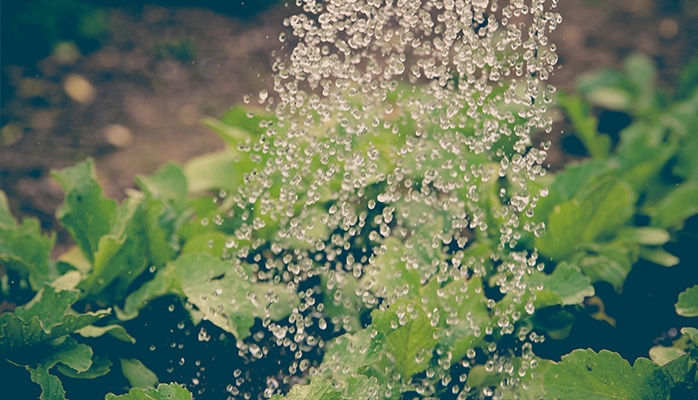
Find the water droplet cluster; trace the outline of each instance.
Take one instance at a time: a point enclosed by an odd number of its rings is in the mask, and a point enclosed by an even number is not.
[[[551,131],[552,120],[548,110],[555,88],[546,83],[558,60],[548,35],[562,20],[554,11],[557,0],[327,0],[296,0],[302,12],[284,20],[289,31],[278,36],[286,55],[278,55],[274,67],[274,90],[244,99],[265,106],[268,116],[258,123],[262,133],[239,143],[238,152],[257,166],[243,176],[244,183],[237,192],[225,194],[242,221],[224,247],[231,258],[254,265],[249,279],[284,285],[298,295],[298,303],[285,321],[274,320],[270,305],[279,300],[273,289],[265,295],[250,293],[268,312],[262,323],[272,341],[296,357],[287,375],[350,371],[341,360],[310,363],[306,354],[323,350],[329,340],[353,354],[365,354],[371,341],[426,317],[434,341],[447,344],[418,350],[407,365],[427,366],[411,377],[385,368],[390,384],[379,389],[388,397],[410,378],[419,395],[431,395],[441,387],[461,399],[472,393],[467,378],[478,366],[502,376],[501,387],[485,388],[485,396],[501,397],[502,386],[526,387],[522,379],[536,368],[530,342],[540,339],[519,321],[533,313],[536,288],[528,287],[526,277],[540,267],[536,253],[524,250],[520,242],[543,233],[544,226],[530,221],[537,201],[548,192],[535,190],[531,182],[546,173],[543,166],[547,148],[534,148],[530,137],[535,131]],[[267,352],[253,341],[239,341],[240,353],[260,360]],[[267,398],[292,382],[287,378],[269,377]],[[376,317],[393,313],[382,332]],[[461,347],[458,340],[470,336],[477,345]],[[368,331],[368,343],[357,336],[337,336]],[[501,349],[504,338],[511,338],[511,349]],[[198,339],[209,340],[202,328]]]

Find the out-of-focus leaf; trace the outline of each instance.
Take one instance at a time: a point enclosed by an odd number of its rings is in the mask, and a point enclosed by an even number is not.
[[[158,382],[157,376],[140,361],[136,359],[120,359],[122,372],[133,388],[147,388],[154,387]]]
[[[679,348],[675,347],[655,346],[649,349],[649,353],[650,359],[659,365],[663,366],[687,353],[685,351]]]
[[[644,259],[665,267],[671,267],[678,264],[680,262],[679,258],[664,250],[660,248],[642,248],[640,251],[640,257]]]
[[[579,97],[571,96],[559,96],[558,100],[560,104],[565,110],[576,130],[577,135],[584,145],[591,156],[595,159],[604,159],[608,158],[611,147],[611,140],[608,135],[600,134],[597,130],[598,121],[594,115],[590,112],[588,104]]]
[[[685,220],[697,214],[698,214],[698,181],[684,183],[670,192],[658,203],[652,208],[651,217],[651,225],[663,228],[671,228],[681,223]]]
[[[160,384],[155,388],[148,389],[136,388],[132,388],[127,394],[121,395],[115,395],[111,393],[106,395],[105,400],[192,400],[192,395],[184,386],[174,383],[168,384]]]
[[[659,124],[652,124],[644,122],[636,122],[621,131],[621,137],[617,149],[617,158],[619,165],[618,175],[637,192],[648,191],[648,184],[657,180],[662,169],[680,148],[677,138],[667,135],[667,128]]]
[[[103,310],[82,314],[76,313],[69,307],[78,300],[79,291],[75,290],[56,292],[50,285],[45,285],[30,303],[19,307],[12,313],[6,313],[0,314],[0,354],[4,356],[8,353],[25,347],[29,347],[61,337],[93,323],[109,314],[110,310]]]
[[[633,215],[636,195],[628,185],[617,179],[607,178],[590,187],[582,193],[578,193],[576,198],[556,206],[549,218],[546,233],[536,241],[536,246],[541,253],[551,258],[559,261],[564,260],[583,244],[589,243],[602,236],[617,230],[625,224]]]
[[[425,370],[432,357],[433,349],[438,341],[433,337],[437,329],[430,324],[429,319],[419,303],[401,299],[392,304],[386,311],[375,310],[371,313],[373,326],[380,332],[385,335],[387,347],[394,361],[395,368],[401,375],[403,380],[408,381],[413,375]]]
[[[222,151],[197,157],[190,160],[184,165],[183,171],[188,183],[188,189],[190,193],[200,193],[212,190],[225,189],[230,191],[242,184],[242,176],[236,168],[236,157],[231,151]]]
[[[562,357],[562,362],[550,366],[544,375],[544,387],[551,399],[579,400],[596,399],[600,400],[613,399],[638,400],[651,399],[666,399],[669,395],[669,383],[664,375],[659,373],[659,367],[648,359],[638,358],[633,366],[616,353],[604,350],[599,353],[589,350],[576,350],[571,353]]]
[[[98,185],[94,164],[94,160],[90,158],[86,161],[69,168],[58,171],[52,171],[52,175],[65,192],[65,201],[57,210],[56,215],[62,226],[67,230],[88,259],[93,262],[97,251],[100,238],[109,232],[116,214],[116,202],[104,196],[102,188]]]
[[[25,219],[20,225],[16,222],[10,213],[5,193],[0,190],[0,263],[18,272],[23,278],[27,278],[33,290],[38,291],[44,284],[53,280],[58,277],[58,273],[50,258],[50,253],[55,243],[55,234],[47,236],[42,236],[39,221],[35,219]]]
[[[678,301],[675,305],[676,312],[680,315],[686,317],[694,317],[698,316],[698,285],[695,285],[679,294]]]

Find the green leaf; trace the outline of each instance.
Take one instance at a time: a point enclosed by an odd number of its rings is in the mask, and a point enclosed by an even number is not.
[[[76,379],[92,379],[103,376],[110,372],[112,364],[110,360],[106,357],[93,356],[92,360],[92,364],[88,370],[79,372],[62,364],[58,364],[56,368],[60,373],[68,377]]]
[[[405,244],[393,237],[388,237],[383,246],[385,250],[375,258],[374,265],[367,267],[376,269],[371,273],[365,273],[361,279],[363,287],[369,287],[375,293],[382,297],[391,298],[396,298],[398,293],[402,292],[405,286],[410,287],[407,296],[418,296],[418,290],[421,286],[421,275],[418,269],[417,255],[414,249],[408,249]]]
[[[640,358],[632,366],[618,354],[603,349],[599,354],[591,350],[576,350],[571,353],[562,357],[562,362],[550,366],[544,375],[544,386],[551,399],[580,400],[595,399],[600,400],[613,399],[634,400],[657,399],[668,399],[669,393],[669,383],[666,377],[659,372],[659,367],[648,359]]]
[[[136,359],[120,359],[122,372],[133,388],[145,388],[154,387],[158,382],[157,376],[140,361]]]
[[[50,282],[59,276],[50,259],[50,254],[55,242],[55,234],[47,236],[42,235],[39,221],[35,219],[25,219],[20,226],[11,215],[7,202],[7,198],[4,192],[0,190],[0,263],[9,268],[19,273],[23,278],[27,278],[33,290],[38,291],[45,283]]]
[[[663,366],[676,359],[687,353],[681,349],[676,347],[658,346],[653,346],[649,351],[650,359],[660,366]]]
[[[681,333],[689,338],[694,344],[698,345],[698,329],[690,327],[685,327],[681,329]]]
[[[436,290],[443,295],[441,297],[437,292],[423,293],[424,297],[433,300],[437,300],[436,303],[428,303],[428,308],[439,314],[439,328],[450,330],[451,334],[440,339],[440,343],[446,346],[451,352],[454,360],[464,358],[469,349],[473,348],[482,341],[482,332],[492,323],[489,311],[487,307],[487,300],[482,290],[483,286],[482,280],[475,276],[468,280],[461,279],[455,280]],[[454,323],[451,316],[455,312],[458,320]]]
[[[601,245],[589,246],[592,253],[580,253],[569,261],[580,267],[584,274],[591,279],[592,283],[601,281],[610,283],[617,291],[621,290],[626,278],[632,267],[634,261],[632,258],[631,249],[626,246],[617,244],[610,244],[606,245]]]
[[[123,311],[116,309],[117,317],[122,320],[129,320],[134,318],[138,315],[138,311],[146,306],[153,299],[169,294],[175,294],[181,297],[184,297],[181,287],[181,281],[174,266],[168,265],[158,269],[153,279],[145,283],[126,298]]]
[[[379,332],[373,333],[373,329],[363,329],[353,334],[347,333],[339,337],[328,343],[324,357],[323,364],[333,371],[342,371],[342,375],[352,375],[362,372],[365,368],[378,362],[383,354],[385,347],[385,336]]]
[[[98,250],[94,255],[93,269],[79,286],[90,295],[96,297],[105,304],[112,304],[122,299],[128,291],[130,284],[140,276],[148,266],[147,245],[144,223],[144,214],[142,206],[143,196],[138,193],[133,193],[120,206],[110,233],[101,237],[98,246]]]
[[[69,168],[58,171],[52,171],[52,175],[65,192],[65,201],[57,210],[56,215],[61,224],[69,233],[88,259],[93,262],[100,238],[109,232],[116,214],[116,202],[105,197],[102,188],[98,185],[94,164],[94,160],[90,158],[86,161]]]
[[[632,189],[625,183],[619,180],[611,178],[606,178],[593,185],[583,192],[578,194],[576,198],[556,206],[550,216],[546,233],[536,241],[536,245],[541,253],[555,260],[560,261],[564,260],[583,244],[592,242],[601,237],[612,233],[624,225],[633,216],[636,196]]]
[[[698,182],[694,181],[685,183],[672,190],[658,203],[651,209],[651,225],[663,228],[670,228],[679,224],[698,213]]]
[[[358,376],[349,378],[345,389],[342,394],[342,399],[363,400],[372,400],[378,398],[379,396],[380,385],[376,377],[369,378],[363,374]]]
[[[680,262],[679,258],[664,250],[660,248],[641,248],[640,251],[640,257],[644,259],[665,267],[671,267],[676,265]]]
[[[176,400],[192,400],[192,395],[184,386],[174,383],[168,384],[160,384],[155,388],[150,389],[132,388],[127,394],[121,395],[115,395],[110,393],[106,395],[105,400]]]
[[[31,380],[41,386],[42,391],[40,397],[41,400],[58,400],[60,399],[65,400],[65,395],[66,393],[59,378],[49,373],[48,369],[41,367],[35,368],[27,368],[30,373]]]
[[[559,103],[565,110],[573,125],[576,130],[576,134],[582,142],[591,156],[595,159],[604,159],[608,158],[611,146],[611,140],[609,136],[601,134],[597,131],[598,120],[589,110],[589,105],[579,97],[562,95],[558,99]]]
[[[342,399],[342,394],[334,388],[331,382],[321,377],[317,376],[312,378],[309,384],[305,385],[294,385],[286,396],[279,395],[275,395],[270,398],[273,400],[338,400]]]
[[[135,181],[144,193],[145,229],[148,245],[148,254],[152,264],[160,267],[175,257],[179,249],[178,239],[175,234],[184,221],[184,218],[188,217],[187,182],[182,170],[178,165],[168,164],[149,177],[138,176]]]
[[[560,300],[558,304],[536,304],[537,306],[564,305],[568,305],[579,304],[583,302],[585,297],[593,296],[595,292],[590,280],[588,277],[583,275],[579,267],[569,263],[563,262],[558,264],[550,275],[546,275],[542,273],[532,274],[529,281],[532,285],[543,284],[543,291],[548,291],[558,296]]]
[[[59,362],[77,373],[85,372],[89,369],[92,363],[92,350],[89,346],[77,343],[73,338],[68,338],[60,344],[52,347],[44,359],[35,367],[26,366],[26,368],[30,373],[32,381],[40,385],[42,390],[41,399],[51,400],[56,399],[65,399],[65,392],[59,378],[49,373],[51,369]]]
[[[694,317],[698,316],[698,285],[695,285],[679,294],[678,301],[675,305],[676,312],[680,315],[686,317]]]
[[[250,282],[248,268],[243,265],[217,259],[207,254],[196,253],[181,256],[172,263],[181,281],[183,291],[189,302],[197,307],[207,319],[221,328],[233,334],[240,340],[249,336],[255,317],[262,318],[269,317],[274,320],[279,320],[289,315],[294,307],[299,303],[298,296],[285,285],[259,282],[255,283]]]
[[[386,344],[396,369],[401,375],[403,381],[407,382],[415,374],[425,370],[432,357],[433,349],[438,341],[433,336],[438,330],[430,324],[430,320],[418,302],[401,299],[392,304],[386,311],[375,310],[371,313],[373,326],[380,332],[384,334],[386,339]]]
[[[135,339],[127,333],[126,329],[120,325],[115,324],[102,327],[91,325],[82,328],[77,331],[80,335],[86,338],[94,338],[103,336],[104,334],[108,334],[113,337],[122,341],[129,343],[136,343]]]
[[[242,184],[242,176],[236,168],[236,157],[231,151],[222,151],[193,158],[184,165],[183,171],[188,183],[188,189],[190,193],[200,193],[212,190],[225,189],[230,191]]]
[[[660,369],[670,383],[669,386],[672,387],[682,383],[688,383],[689,385],[693,385],[693,390],[695,394],[697,388],[695,386],[698,373],[696,366],[698,363],[697,353],[693,352],[692,353],[684,354],[670,361]]]
[[[75,313],[70,307],[77,299],[80,293],[76,290],[55,292],[49,285],[45,285],[37,294],[31,302],[24,306],[20,306],[12,313],[4,313],[0,315],[0,355],[4,356],[8,353],[40,344],[69,334],[79,329],[89,325],[109,314],[110,310],[102,310],[95,312],[80,314]]]

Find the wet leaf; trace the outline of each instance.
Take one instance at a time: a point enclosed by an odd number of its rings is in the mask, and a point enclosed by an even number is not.
[[[581,399],[597,399],[601,400],[612,399],[634,400],[653,399],[666,399],[669,395],[669,383],[664,375],[660,373],[658,366],[647,359],[641,358],[637,359],[633,367],[616,353],[604,350],[599,353],[589,350],[576,350],[571,353],[562,357],[562,362],[550,366],[544,375],[544,386],[550,398],[570,400]]]
[[[583,244],[592,242],[606,234],[610,234],[626,223],[633,215],[636,195],[626,183],[616,179],[609,178],[601,181],[576,196],[576,198],[558,205],[554,209],[549,218],[547,233],[536,241],[536,246],[542,254],[559,261],[565,260],[569,256]]]
[[[678,301],[675,305],[676,312],[680,315],[686,317],[694,317],[698,316],[698,284],[680,293],[679,296]]]
[[[111,393],[106,395],[105,400],[192,400],[192,395],[184,386],[174,383],[168,384],[160,384],[155,388],[150,389],[132,388],[127,394],[121,395],[115,395]]]
[[[434,346],[439,342],[433,337],[437,329],[433,327],[421,306],[416,302],[408,301],[400,299],[384,311],[375,310],[371,313],[373,326],[380,332],[385,335],[387,347],[395,364],[395,368],[401,375],[403,380],[407,381],[415,374],[424,370],[431,359]]]
[[[564,262],[558,264],[552,274],[548,275],[542,274],[533,274],[530,279],[529,285],[543,284],[543,291],[548,291],[553,293],[559,297],[560,302],[555,304],[568,305],[581,304],[587,296],[593,296],[595,292],[590,280],[587,276],[583,275],[578,266]],[[544,304],[547,305],[555,305],[553,304]]]

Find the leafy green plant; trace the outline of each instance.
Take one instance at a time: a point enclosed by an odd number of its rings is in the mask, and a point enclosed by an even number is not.
[[[683,79],[693,85],[678,92],[673,99],[648,89],[652,65],[637,56],[629,61],[626,75],[606,73],[581,85],[581,97],[566,95],[561,103],[593,157],[535,182],[535,200],[518,198],[514,179],[496,174],[509,160],[504,156],[514,143],[505,141],[501,148],[466,154],[468,163],[484,167],[470,171],[471,184],[456,187],[446,165],[458,166],[462,158],[449,153],[437,161],[413,157],[401,178],[363,182],[350,167],[328,177],[299,175],[295,180],[326,179],[303,194],[285,189],[282,174],[270,175],[262,192],[249,183],[273,157],[248,151],[268,128],[286,129],[276,117],[237,106],[220,119],[205,118],[202,122],[226,140],[225,150],[195,159],[182,166],[168,164],[150,176],[137,176],[136,187],[121,204],[106,197],[98,184],[93,160],[53,173],[66,195],[56,216],[76,245],[57,259],[49,257],[56,238],[42,234],[35,220],[15,221],[3,196],[0,201],[0,260],[4,268],[1,299],[18,305],[0,316],[0,358],[27,369],[33,381],[42,387],[42,398],[65,398],[60,378],[93,378],[106,375],[115,364],[134,389],[120,397],[109,393],[106,398],[191,398],[191,394],[177,384],[157,385],[159,379],[142,361],[117,354],[95,354],[89,344],[111,336],[130,344],[135,339],[123,328],[156,299],[168,296],[181,300],[195,324],[206,320],[234,339],[239,352],[263,353],[254,343],[256,333],[271,331],[274,341],[300,352],[289,337],[314,323],[319,329],[300,345],[322,350],[316,362],[292,362],[297,377],[309,378],[282,395],[274,387],[266,397],[296,399],[436,397],[480,395],[508,398],[667,398],[677,386],[696,393],[696,329],[685,327],[674,345],[649,350],[652,361],[640,358],[631,365],[614,352],[577,350],[555,362],[534,356],[532,346],[544,335],[563,340],[599,281],[621,290],[629,272],[640,257],[668,268],[679,261],[662,248],[696,211],[698,172],[689,151],[697,146],[698,87],[690,68]],[[417,127],[429,133],[439,126],[412,119],[408,109],[394,125],[378,124],[373,135],[355,136],[355,145],[370,154],[375,170],[390,172],[396,167],[391,151],[414,145],[410,137]],[[633,123],[621,132],[618,145],[597,131],[590,111],[599,100],[633,115]],[[510,204],[523,210],[536,204],[534,214],[521,221],[528,233],[509,242],[512,251],[503,251],[497,239],[506,216],[497,211]],[[301,152],[343,136],[341,117],[331,116],[299,143]],[[696,286],[679,295],[675,310],[683,317],[697,316]],[[517,277],[510,269],[522,249],[545,258],[544,265],[531,255],[529,269]],[[332,189],[359,181],[360,202],[341,202]],[[295,195],[302,206],[291,210],[268,209],[269,199]],[[381,200],[398,181],[409,196],[390,202]],[[309,171],[321,171],[327,161],[316,153],[308,159]],[[449,236],[451,217],[465,211],[457,235]],[[443,144],[431,137],[419,143],[436,155]],[[529,163],[540,165],[545,154],[532,148]],[[473,136],[474,128],[464,122],[458,133]],[[430,192],[450,201],[430,203]],[[301,223],[313,227],[299,234],[293,227]],[[302,251],[312,263],[295,262]],[[538,290],[516,290],[519,282]],[[350,243],[352,251],[336,244]]]

